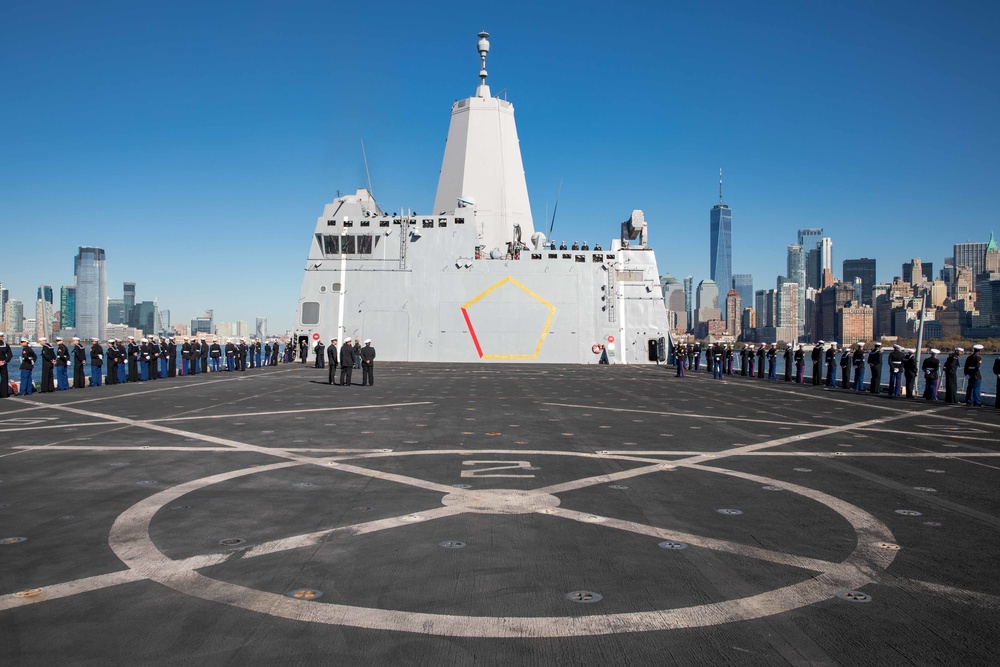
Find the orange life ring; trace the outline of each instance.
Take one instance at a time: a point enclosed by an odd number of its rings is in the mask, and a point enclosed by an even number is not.
[[[595,343],[592,347],[592,352],[595,354],[599,354],[601,351],[601,346]]]

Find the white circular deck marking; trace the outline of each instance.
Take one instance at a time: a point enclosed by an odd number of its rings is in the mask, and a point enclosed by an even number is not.
[[[243,558],[320,544],[324,536],[335,531],[355,535],[463,513],[517,514],[536,513],[557,518],[594,523],[614,529],[679,541],[740,556],[804,568],[820,574],[805,581],[748,597],[692,607],[577,617],[504,617],[444,615],[327,603],[307,605],[277,593],[266,592],[211,578],[195,569],[221,563],[219,553],[197,556],[181,561],[172,560],[158,549],[150,537],[150,521],[163,506],[199,489],[243,476],[307,464],[296,460],[224,473],[178,485],[142,500],[117,517],[108,540],[115,553],[133,572],[191,596],[282,618],[335,625],[448,636],[489,637],[527,637],[584,636],[695,627],[762,618],[830,599],[839,591],[858,588],[872,582],[893,560],[896,552],[875,546],[895,540],[888,526],[860,508],[813,489],[780,482],[787,491],[807,497],[834,510],[848,521],[857,534],[857,547],[843,562],[835,563],[756,548],[732,542],[684,534],[596,515],[558,509],[557,487],[579,488],[608,481],[664,472],[662,462],[608,475],[602,475],[528,491],[508,489],[461,491],[422,480],[344,464],[331,470],[387,479],[422,488],[445,489],[441,507],[391,519],[280,540],[243,552]],[[716,468],[709,468],[690,462],[677,467],[720,474],[760,483],[778,485],[778,480]],[[448,455],[454,451],[391,452],[375,456]],[[537,454],[594,458],[593,454],[540,450]],[[516,450],[491,450],[495,453],[524,455]],[[617,456],[632,462],[636,457]]]

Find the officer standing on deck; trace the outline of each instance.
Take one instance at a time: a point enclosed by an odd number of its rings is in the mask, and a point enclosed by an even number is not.
[[[108,362],[106,376],[106,385],[112,385],[118,384],[118,367],[119,359],[115,338],[109,338],[106,356]]]
[[[966,399],[965,400],[966,405],[972,407],[982,407],[981,388],[982,377],[981,372],[982,359],[981,352],[983,345],[977,344],[973,346],[973,352],[966,360],[964,367],[964,371],[967,381]]]
[[[841,388],[845,390],[849,388],[850,378],[850,374],[849,370],[851,362],[851,352],[848,345],[845,344],[842,349],[839,362],[841,373]]]
[[[320,369],[324,368],[325,360],[325,347],[321,340],[318,340],[314,348],[315,359],[315,363],[314,367]]]
[[[894,343],[892,352],[889,352],[888,359],[890,374],[890,378],[889,397],[894,398],[901,396],[902,392],[902,377],[903,355],[901,346]]]
[[[200,355],[201,363],[200,368],[202,373],[208,373],[209,371],[208,364],[209,366],[209,345],[207,341],[207,338],[203,337],[200,343]]]
[[[248,346],[245,338],[241,338],[238,346],[239,370],[242,371],[246,371],[247,367]]]
[[[148,341],[148,346],[150,359],[149,366],[149,379],[154,380],[159,378],[159,359],[161,350],[156,337],[151,335]]]
[[[55,371],[57,386],[57,390],[61,391],[70,389],[68,374],[68,367],[71,357],[69,348],[65,344],[61,337],[56,337],[56,348]]]
[[[907,349],[904,351],[903,362],[903,369],[906,393],[906,398],[914,398],[915,394],[915,388],[916,378],[918,371],[915,353],[915,349]]]
[[[304,365],[307,359],[308,349],[307,343],[305,339],[300,342],[300,354],[301,361]]]
[[[352,339],[349,337],[345,339],[340,351],[341,379],[340,386],[351,386],[351,378],[355,362],[354,352],[351,344]]]
[[[938,390],[940,361],[936,356],[941,352],[937,349],[933,347],[930,351],[930,356],[922,362],[921,367],[924,375],[925,387],[923,398],[927,401],[938,401]]]
[[[104,349],[100,344],[98,338],[94,337],[92,340],[92,345],[90,351],[91,379],[91,386],[101,386],[102,382],[102,373],[104,354]]]
[[[944,364],[945,386],[945,403],[957,403],[957,372],[960,362],[960,358],[965,349],[959,347],[955,347],[953,352],[949,355]]]
[[[191,345],[188,337],[184,337],[181,349],[181,355],[182,361],[181,374],[186,376],[191,374],[190,362],[191,356]]]
[[[868,355],[867,363],[871,371],[870,393],[877,395],[881,393],[881,388],[880,384],[882,364],[881,343],[875,341],[874,348]]]
[[[177,351],[176,342],[172,337],[168,339],[167,355],[168,367],[167,373],[168,377],[172,378],[176,377],[177,373],[176,355]]]
[[[5,398],[9,397],[9,364],[13,357],[12,351],[5,339],[5,333],[0,330],[0,398]]]
[[[361,369],[361,358],[360,354],[361,350],[361,345],[360,341],[355,341],[353,352],[355,357],[355,369]]]
[[[84,372],[84,368],[86,361],[86,351],[79,338],[74,336],[73,360],[74,362],[74,376],[73,389],[86,388],[86,378]]]
[[[226,367],[226,371],[235,371],[235,360],[236,348],[231,339],[227,338],[225,347]]]
[[[768,362],[768,380],[776,380],[777,364],[777,349],[776,344],[769,344],[766,355]]]
[[[762,345],[758,347],[756,352],[757,358],[757,375],[758,379],[763,379],[765,376],[765,368],[766,346],[762,344]]]
[[[824,352],[824,341],[820,340],[817,345],[814,346],[811,353],[812,369],[812,385],[817,386],[821,384],[821,362]]]
[[[37,359],[37,355],[31,348],[27,339],[21,338],[22,351],[21,351],[19,395],[29,395],[34,393],[34,389],[32,375],[35,360]]]
[[[363,379],[362,386],[373,386],[373,363],[376,356],[375,350],[371,345],[371,339],[366,339],[360,354],[363,374]]]
[[[142,338],[138,347],[138,351],[139,381],[147,381],[149,378],[149,363],[151,356],[148,339]]]
[[[53,391],[53,363],[55,359],[55,350],[45,337],[40,337],[39,340],[42,346],[41,350],[42,366],[42,370],[40,390],[41,393],[49,393]]]
[[[209,349],[211,369],[212,372],[219,372],[221,368],[222,348],[219,342],[218,338],[215,338]]]
[[[790,382],[792,377],[793,357],[793,345],[787,342],[783,357],[784,361],[784,382]]]
[[[796,371],[796,383],[802,384],[804,380],[804,373],[805,355],[803,346],[800,342],[794,353],[794,359]]]
[[[335,378],[338,361],[339,352],[337,339],[333,338],[327,350],[327,356],[329,369],[328,374],[328,382],[331,386],[335,384]]]

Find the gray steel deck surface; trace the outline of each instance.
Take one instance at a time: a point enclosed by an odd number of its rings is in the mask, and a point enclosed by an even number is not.
[[[381,664],[732,664],[993,664],[1000,620],[1000,580],[993,574],[1000,555],[1000,412],[740,378],[717,381],[702,373],[678,380],[667,367],[379,364],[374,387],[329,387],[324,371],[298,364],[0,401],[0,665]]]

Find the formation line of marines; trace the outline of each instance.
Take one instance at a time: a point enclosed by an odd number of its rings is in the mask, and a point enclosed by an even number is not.
[[[262,342],[258,339],[227,339],[223,345],[218,338],[209,343],[206,337],[185,337],[179,346],[174,338],[162,337],[141,338],[138,342],[132,335],[125,340],[109,338],[106,349],[93,337],[88,351],[78,337],[72,337],[70,346],[60,337],[56,337],[54,346],[44,337],[40,338],[41,374],[40,393],[69,390],[69,367],[73,369],[73,389],[87,388],[85,368],[89,357],[91,387],[136,382],[226,370],[232,372],[277,364],[280,348],[278,340]],[[27,339],[21,338],[19,395],[34,394],[33,371],[39,356],[32,348]],[[12,350],[0,331],[0,399],[9,395],[8,363],[13,359]]]
[[[942,365],[940,358],[941,350],[932,348],[918,369],[915,349],[904,349],[895,343],[887,356],[889,374],[886,392],[890,398],[915,397],[918,373],[924,377],[923,398],[927,401],[939,401],[939,385],[942,373],[945,381],[944,403],[959,403],[958,374],[960,367],[966,379],[965,404],[971,407],[982,407],[982,345],[974,344],[972,353],[962,362],[963,348],[955,347]],[[749,344],[737,351],[731,343],[719,342],[703,346],[699,343],[679,343],[674,348],[674,363],[677,377],[685,377],[688,369],[699,371],[703,352],[707,371],[716,379],[734,375],[776,381],[779,350],[776,344]],[[875,395],[883,393],[883,351],[881,343],[876,342],[871,350],[866,352],[864,342],[839,348],[836,342],[820,341],[809,353],[812,385],[836,389],[838,366],[841,374],[840,388],[864,392],[866,366],[870,374],[867,391]],[[802,343],[796,347],[789,343],[781,353],[784,363],[784,382],[805,383],[806,352]],[[991,369],[1000,383],[1000,356]],[[1000,409],[1000,391],[995,405]],[[737,357],[740,362],[737,369],[735,363]]]

